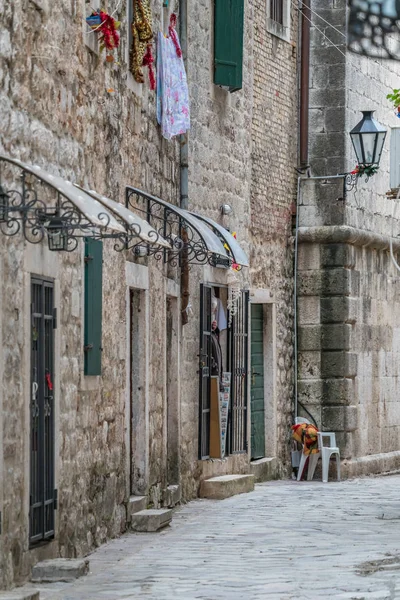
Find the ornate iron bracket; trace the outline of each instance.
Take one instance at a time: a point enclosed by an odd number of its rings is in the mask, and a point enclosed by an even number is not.
[[[14,236],[21,232],[27,241],[34,244],[40,243],[47,237],[50,250],[71,252],[77,248],[79,239],[87,237],[98,239],[115,239],[115,250],[121,251],[125,249],[127,240],[137,240],[140,233],[140,227],[136,224],[131,226],[85,193],[64,180],[46,173],[39,168],[29,166],[5,156],[0,156],[0,231],[7,236]]]
[[[138,212],[171,246],[170,250],[157,248],[143,243],[134,241],[126,246],[140,256],[153,256],[157,260],[161,260],[174,266],[181,266],[183,259],[189,264],[208,264],[214,267],[218,266],[226,268],[230,267],[233,261],[232,257],[226,247],[224,247],[223,240],[192,214],[162,200],[135,188],[128,186],[126,190],[126,207],[131,208],[134,212]]]

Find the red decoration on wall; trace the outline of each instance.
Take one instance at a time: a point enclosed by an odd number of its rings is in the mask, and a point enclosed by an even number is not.
[[[46,379],[47,386],[49,391],[52,391],[53,389],[53,384],[52,382],[50,373],[46,373],[45,377]]]
[[[170,24],[168,29],[170,38],[171,38],[176,50],[177,55],[179,58],[182,57],[182,52],[180,47],[175,29],[177,20],[177,16],[173,13],[170,17]]]

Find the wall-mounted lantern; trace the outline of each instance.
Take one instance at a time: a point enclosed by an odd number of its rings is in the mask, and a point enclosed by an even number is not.
[[[363,168],[368,167],[379,167],[382,152],[387,132],[388,131],[373,118],[374,111],[362,111],[363,117],[361,121],[354,127],[350,133],[351,140],[357,157],[358,166]]]
[[[0,222],[3,222],[7,220],[9,212],[9,199],[10,197],[1,184],[0,185]]]
[[[59,215],[55,215],[54,217],[50,219],[46,225],[46,228],[48,236],[48,244],[49,250],[54,251],[68,251],[68,234],[65,225]]]

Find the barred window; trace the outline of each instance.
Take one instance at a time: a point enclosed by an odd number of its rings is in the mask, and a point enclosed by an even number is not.
[[[276,36],[290,43],[290,7],[291,5],[290,0],[266,0],[267,24],[267,31]]]

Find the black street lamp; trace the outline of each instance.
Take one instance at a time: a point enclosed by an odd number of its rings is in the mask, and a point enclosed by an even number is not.
[[[362,169],[374,167],[375,171],[379,166],[384,143],[387,133],[386,129],[373,118],[374,111],[362,111],[363,115],[362,119],[353,129],[350,134],[353,145],[357,158],[358,166]]]
[[[54,251],[68,251],[68,234],[65,228],[62,219],[58,216],[56,216],[50,220],[46,226],[47,231],[48,235],[48,244],[49,250]]]

